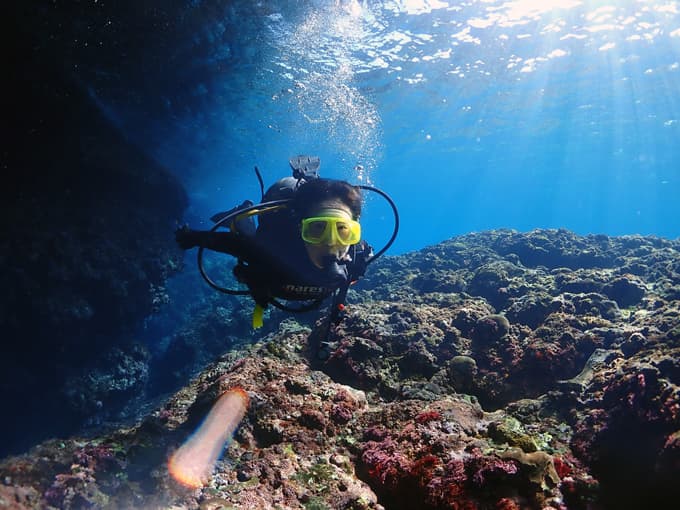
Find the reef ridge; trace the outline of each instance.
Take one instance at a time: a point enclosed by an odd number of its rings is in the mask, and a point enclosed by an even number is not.
[[[481,509],[556,509],[661,508],[675,503],[680,495],[676,481],[680,460],[680,241],[640,236],[580,236],[565,230],[510,231],[498,230],[457,237],[420,251],[379,261],[350,293],[347,316],[332,333],[328,356],[320,360],[309,348],[324,333],[324,320],[306,324],[288,317],[255,344],[226,352],[162,405],[136,423],[92,436],[50,440],[0,463],[0,508],[130,508]],[[168,457],[193,431],[221,393],[236,386],[246,390],[251,405],[206,487],[190,491],[176,484],[166,471]]]

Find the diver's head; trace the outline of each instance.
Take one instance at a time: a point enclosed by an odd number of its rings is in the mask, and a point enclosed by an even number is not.
[[[324,179],[313,179],[299,188],[294,199],[293,207],[300,220],[301,235],[309,258],[316,267],[324,269],[330,265],[346,259],[351,245],[360,242],[361,231],[358,219],[361,212],[361,204],[362,198],[359,189],[343,181]]]

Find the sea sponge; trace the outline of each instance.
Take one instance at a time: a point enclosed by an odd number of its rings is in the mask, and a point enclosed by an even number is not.
[[[505,459],[512,459],[518,461],[526,472],[530,481],[535,484],[546,490],[556,486],[561,482],[554,465],[552,456],[547,453],[542,451],[538,451],[527,453],[518,448],[511,448],[500,455]]]

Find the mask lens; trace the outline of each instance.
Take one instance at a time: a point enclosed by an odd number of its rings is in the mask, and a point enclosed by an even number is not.
[[[339,240],[342,244],[350,244],[353,237],[352,229],[349,223],[345,221],[338,221],[335,226],[337,235]]]
[[[303,240],[311,244],[320,244],[327,235],[328,222],[324,219],[320,218],[309,218],[302,221],[302,231],[301,233]]]
[[[331,242],[346,245],[356,244],[360,239],[360,226],[358,222],[341,218],[329,217],[320,217],[316,218],[307,218],[302,221],[302,236],[303,240],[311,244],[320,244],[326,242]]]
[[[327,222],[323,221],[313,221],[308,223],[306,231],[307,232],[307,236],[311,238],[320,240],[324,237],[324,233],[325,233],[328,226]]]

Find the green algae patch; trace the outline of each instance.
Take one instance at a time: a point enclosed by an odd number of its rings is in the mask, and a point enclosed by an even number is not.
[[[515,418],[508,416],[499,421],[490,423],[488,429],[489,436],[495,441],[500,444],[506,443],[511,446],[515,446],[528,453],[537,451],[538,447],[537,443],[530,435],[526,433],[521,423]]]

